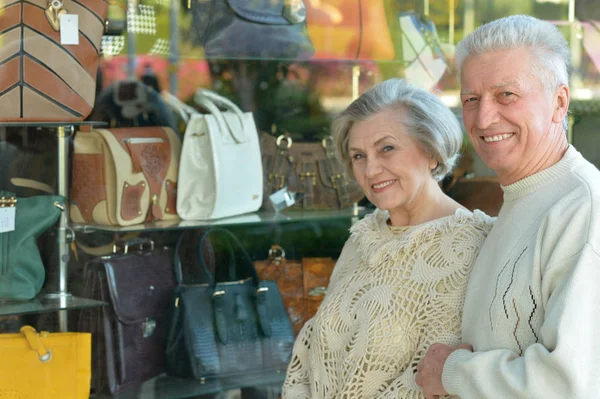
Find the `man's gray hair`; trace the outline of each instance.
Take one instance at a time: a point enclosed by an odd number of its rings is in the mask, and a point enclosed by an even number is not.
[[[459,76],[465,61],[467,57],[498,51],[525,47],[534,57],[532,68],[534,74],[538,76],[546,89],[552,91],[560,85],[569,85],[570,52],[566,39],[555,26],[548,22],[527,15],[512,15],[484,24],[465,37],[456,47],[456,60],[459,72]],[[567,121],[565,129],[569,126]]]
[[[397,111],[399,123],[405,128],[406,132],[416,139],[425,151],[439,163],[432,172],[432,176],[439,181],[451,171],[458,159],[463,141],[463,135],[460,124],[450,109],[435,95],[425,90],[416,87],[402,79],[392,78],[376,85],[365,92],[333,120],[332,127],[332,133],[338,155],[349,174],[353,177],[352,162],[349,153],[349,133],[354,123],[366,120],[382,112],[390,110]]]

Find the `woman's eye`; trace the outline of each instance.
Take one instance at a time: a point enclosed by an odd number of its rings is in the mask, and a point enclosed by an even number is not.
[[[382,150],[384,151],[382,152],[388,152],[394,149],[394,147],[390,145],[385,145],[387,146],[384,146]]]
[[[364,156],[361,154],[355,154],[352,156],[352,160],[358,160],[362,158]]]

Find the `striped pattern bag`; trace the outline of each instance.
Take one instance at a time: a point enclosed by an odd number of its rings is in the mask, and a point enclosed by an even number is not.
[[[100,46],[108,4],[106,0],[0,0],[0,122],[26,122],[81,121],[90,114],[94,105],[96,87],[95,83],[100,51]],[[78,16],[78,44],[61,44],[61,18],[63,14]]]

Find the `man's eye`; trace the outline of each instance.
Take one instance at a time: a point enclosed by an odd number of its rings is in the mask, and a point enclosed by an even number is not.
[[[384,146],[382,150],[383,152],[387,152],[393,150],[394,148],[394,147],[390,145],[385,145],[387,146]]]
[[[512,92],[502,92],[502,96],[505,97],[509,97],[515,94]]]
[[[476,101],[477,99],[477,97],[468,97],[463,100],[463,104],[465,104]]]

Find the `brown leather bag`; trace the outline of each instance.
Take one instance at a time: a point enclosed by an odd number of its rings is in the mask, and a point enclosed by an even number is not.
[[[71,220],[76,223],[86,223],[127,226],[153,220],[167,220],[178,219],[176,211],[176,195],[181,141],[173,129],[162,127],[142,127],[134,128],[96,129],[88,132],[80,131],[75,135],[72,175],[71,206],[70,210]]]
[[[456,180],[454,184],[448,190],[448,195],[471,211],[478,209],[491,216],[497,216],[503,203],[503,192],[497,177],[480,177],[468,178],[464,177]]]
[[[296,336],[307,320],[314,316],[324,297],[335,262],[332,258],[327,257],[311,258],[304,258],[300,261],[286,260],[284,249],[278,245],[272,245],[269,251],[269,256],[267,260],[254,262],[257,273],[260,279],[276,281],[281,293],[284,304],[293,326]]]
[[[263,185],[264,195],[263,206],[268,207],[270,195],[284,187],[293,192],[297,193],[297,201],[293,208],[310,209],[339,209],[348,207],[364,198],[364,193],[356,181],[346,174],[343,166],[338,160],[335,155],[333,143],[330,137],[319,142],[299,143],[293,142],[291,138],[283,135],[276,138],[269,134],[263,132],[260,141],[264,181]]]
[[[0,111],[0,121],[24,122],[29,121],[81,121],[90,114],[95,103],[97,69],[99,60],[100,46],[108,4],[105,0],[8,0],[0,3],[0,29],[2,33],[0,51]],[[78,44],[61,44],[60,19],[61,14],[78,15]]]

